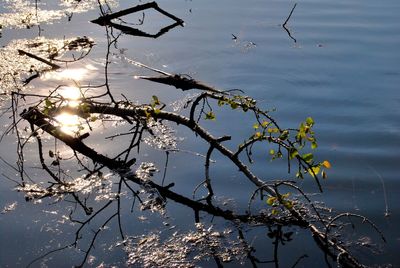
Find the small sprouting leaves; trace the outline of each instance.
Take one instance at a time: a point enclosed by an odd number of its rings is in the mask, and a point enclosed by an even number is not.
[[[299,153],[297,149],[293,148],[292,147],[289,151],[289,157],[290,159],[294,159],[295,157],[299,155]]]
[[[216,118],[215,114],[211,111],[205,114],[205,119],[208,120],[216,120]]]
[[[256,103],[257,102],[253,99],[247,96],[238,95],[234,95],[230,97],[225,97],[225,96],[218,100],[218,106],[228,105],[234,110],[240,108],[245,112],[247,112],[250,108],[254,108]]]
[[[54,103],[48,98],[47,97],[44,101],[44,106],[43,111],[42,111],[45,116],[49,115],[50,111],[55,107]]]
[[[80,112],[81,110],[80,117],[81,117],[85,119],[89,118],[91,114],[90,115],[91,108],[89,104],[84,102],[79,105]]]
[[[161,103],[158,98],[157,96],[153,95],[152,97],[152,101],[151,105],[154,109],[154,107],[160,105]]]
[[[325,160],[319,165],[328,169],[330,169],[332,167],[330,162],[326,160]],[[325,179],[327,178],[327,174],[325,170],[322,170],[321,173],[322,178]]]
[[[315,166],[311,167],[311,168],[307,170],[310,175],[315,178],[319,173],[320,171],[320,166]]]
[[[315,141],[311,143],[311,149],[313,149],[313,150],[317,148],[318,146],[318,145]]]
[[[271,206],[274,205],[277,199],[276,197],[271,197],[273,196],[269,197],[266,201],[267,204]]]
[[[94,122],[98,120],[99,118],[96,116],[92,115],[89,119],[90,122]]]
[[[231,102],[230,105],[232,109],[237,109],[239,106],[240,105],[236,102]]]
[[[268,128],[267,131],[269,133],[278,133],[279,131],[279,129],[277,128]]]
[[[47,97],[45,100],[45,106],[46,108],[50,108],[53,104]]]
[[[270,124],[269,122],[264,120],[261,124],[262,127],[265,128]]]
[[[289,131],[288,130],[284,130],[279,137],[279,139],[283,141],[287,139],[289,136]]]
[[[313,118],[309,117],[306,119],[306,124],[310,126],[311,128],[313,126],[315,122],[314,122]]]
[[[284,194],[276,196],[272,196],[268,197],[266,201],[267,205],[271,206],[274,208],[271,210],[271,214],[274,215],[278,215],[279,213],[279,207],[281,206],[280,210],[281,209],[285,208],[290,210],[291,209],[293,208],[294,204],[295,203],[291,200],[289,200],[290,193],[285,193],[287,194]]]
[[[264,135],[260,132],[256,132],[254,135],[254,139],[261,139],[263,136]]]
[[[152,98],[150,105],[151,109],[150,107],[147,111],[144,111],[147,119],[148,120],[152,117],[152,113],[153,111],[153,115],[157,115],[161,113],[161,109],[165,106],[159,99],[156,95],[153,95]]]
[[[313,156],[314,157],[312,153],[308,153],[306,154],[305,154],[301,156],[303,160],[307,162],[308,163],[312,163],[313,160]]]
[[[307,141],[311,143],[311,149],[315,150],[318,146],[316,139],[314,135],[314,131],[312,131],[312,127],[314,126],[315,122],[312,117],[308,117],[304,122],[300,123],[300,124],[297,135],[296,136],[296,141],[299,145],[300,148],[304,147],[304,146],[306,142]]]

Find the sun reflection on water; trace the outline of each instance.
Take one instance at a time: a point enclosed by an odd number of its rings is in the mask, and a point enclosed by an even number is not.
[[[60,130],[68,134],[75,134],[86,129],[85,125],[82,121],[79,116],[65,112],[62,113],[54,117],[60,125]],[[58,93],[66,100],[66,104],[70,107],[75,108],[73,107],[78,107],[80,103],[80,99],[82,96],[80,89],[76,87],[64,87],[60,89]]]
[[[56,80],[60,81],[68,79],[69,80],[80,81],[86,78],[88,78],[89,74],[89,70],[85,68],[77,68],[73,69],[67,69],[60,71],[56,71],[44,73],[42,78],[44,81],[51,80]]]
[[[67,113],[62,113],[58,115],[54,118],[60,123],[60,129],[65,133],[70,134],[74,134],[80,131],[82,127],[82,123],[80,121],[79,117],[76,115],[71,114]]]
[[[75,107],[79,106],[80,100],[79,100],[82,96],[80,89],[76,87],[64,87],[59,90],[59,94],[64,98],[65,98],[69,107]]]

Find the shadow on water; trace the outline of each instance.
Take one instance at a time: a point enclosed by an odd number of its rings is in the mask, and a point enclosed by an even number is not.
[[[327,161],[318,162],[305,148],[316,149],[317,145],[313,130],[314,120],[309,117],[296,128],[284,128],[265,110],[258,106],[257,101],[238,90],[222,90],[199,81],[188,75],[171,73],[128,59],[130,63],[140,69],[156,73],[162,76],[135,76],[145,81],[172,86],[185,92],[196,91],[193,95],[182,97],[180,109],[175,109],[154,94],[148,102],[139,103],[126,94],[115,94],[110,82],[113,50],[117,50],[119,39],[124,34],[132,36],[156,38],[183,24],[183,20],[160,8],[155,1],[116,12],[111,12],[112,5],[106,1],[63,1],[66,8],[52,12],[42,10],[37,0],[33,4],[8,1],[11,9],[24,11],[19,16],[1,20],[3,27],[23,26],[30,28],[60,18],[62,14],[72,21],[73,13],[97,8],[103,15],[91,21],[104,27],[108,41],[104,49],[103,79],[84,84],[78,72],[48,91],[38,90],[47,72],[58,74],[73,69],[72,65],[90,57],[96,41],[87,36],[61,39],[48,39],[42,36],[31,39],[15,40],[0,50],[3,117],[9,120],[1,138],[3,142],[10,136],[15,137],[16,153],[14,162],[1,157],[1,165],[18,175],[17,179],[4,172],[1,177],[14,183],[17,191],[23,194],[26,201],[39,206],[47,199],[59,211],[60,219],[72,229],[57,245],[43,245],[44,249],[29,255],[25,265],[34,266],[40,264],[71,265],[61,261],[59,253],[68,252],[77,266],[116,264],[151,267],[193,267],[197,265],[270,267],[324,266],[363,267],[362,262],[373,263],[374,256],[380,252],[385,239],[377,226],[364,216],[352,213],[337,213],[320,202],[312,200],[295,180],[267,178],[267,174],[257,175],[251,170],[256,165],[264,165],[255,160],[254,154],[259,148],[268,149],[267,157],[296,172],[298,177],[313,180],[322,193],[320,178],[325,178],[332,164]],[[176,22],[153,34],[116,22],[121,16],[153,9]],[[227,126],[225,135],[213,136],[211,124],[221,113],[239,113],[238,121],[250,116],[252,125],[247,136],[238,138]],[[214,171],[225,166],[237,171],[245,184],[240,191],[240,196],[230,196],[229,190],[218,189]],[[6,217],[19,209],[17,201],[5,205],[0,217]],[[197,168],[200,172],[183,183],[181,172],[193,172]],[[102,253],[120,251],[124,256],[121,260],[114,255],[103,260]],[[192,148],[193,160],[188,164],[187,150],[179,148],[186,143]],[[282,26],[296,43],[286,26],[296,6],[296,4]],[[177,134],[185,131],[196,134],[179,140]],[[182,167],[173,168],[173,162],[183,156]],[[12,260],[2,260],[3,265],[13,265]],[[136,228],[142,222],[153,227]],[[43,13],[55,14],[47,19]],[[238,144],[231,146],[237,139],[242,139]],[[157,155],[153,160],[145,157]],[[140,215],[134,220],[132,214]]]

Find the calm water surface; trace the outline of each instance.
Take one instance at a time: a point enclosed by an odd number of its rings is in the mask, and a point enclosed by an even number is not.
[[[281,26],[294,5],[293,1],[245,1],[173,0],[158,2],[161,7],[185,21],[185,27],[177,27],[157,39],[121,35],[110,68],[110,84],[117,94],[122,93],[139,101],[147,101],[155,94],[167,104],[186,96],[174,88],[133,79],[134,75],[149,73],[120,58],[124,56],[171,73],[184,73],[222,89],[238,88],[258,100],[260,105],[266,108],[277,108],[273,115],[286,127],[295,127],[309,115],[317,122],[315,128],[319,142],[318,159],[329,159],[332,164],[328,179],[323,182],[324,194],[314,196],[339,212],[348,211],[366,215],[382,229],[388,241],[379,257],[362,256],[370,264],[392,263],[394,267],[400,267],[400,230],[399,225],[400,167],[400,92],[400,2],[396,0],[372,1],[341,0],[337,1],[299,1],[287,25],[293,40]],[[60,222],[60,215],[69,210],[62,207],[55,208],[49,202],[38,205],[24,202],[23,196],[11,190],[15,184],[3,178],[0,185],[0,209],[13,202],[18,201],[17,210],[0,215],[0,267],[24,266],[37,256],[71,239],[75,227]],[[96,8],[86,13],[76,13],[70,22],[64,17],[54,20],[52,24],[41,23],[41,34],[47,38],[86,36],[93,38],[96,44],[89,56],[81,61],[71,64],[68,68],[82,68],[82,83],[102,79],[106,40],[104,28],[87,21],[97,17],[100,11]],[[197,174],[202,174],[202,161],[193,156],[176,154],[171,157],[171,176],[180,188],[191,193],[193,184],[185,184],[185,180],[197,180]],[[240,196],[233,205],[240,208],[246,206],[248,197],[240,194],[244,187],[250,187],[237,174],[236,170],[227,163],[222,163],[213,173],[220,178],[215,187],[225,195]],[[298,248],[304,248],[309,257],[299,262],[301,267],[324,265],[323,256],[310,238],[300,236],[281,252],[297,252],[294,256],[305,254]],[[238,114],[222,113],[216,122],[209,125],[215,135],[222,134],[228,125],[239,138],[246,136],[253,122],[237,120]],[[32,38],[38,36],[38,28],[22,29],[12,26],[3,26],[0,44],[6,47],[13,39]],[[136,215],[124,221],[135,234],[156,229],[164,220],[157,216],[146,222],[138,221]],[[269,178],[286,176],[286,166],[265,161],[265,165],[257,166],[255,172]],[[94,267],[102,262],[123,265],[125,255],[99,247]],[[174,223],[187,222],[181,229],[190,229],[193,224],[193,217],[190,211],[171,205],[170,214]],[[54,256],[47,264],[51,267],[69,267],[80,260],[71,250]],[[11,135],[0,144],[0,155],[11,163],[15,163],[15,138]],[[151,33],[171,22],[150,12],[143,28]],[[45,92],[61,82],[50,78],[32,82],[36,90]],[[145,149],[143,158],[163,166],[164,155]],[[267,258],[271,256],[271,245],[257,238],[253,241],[262,253],[264,246]],[[182,143],[182,148],[189,150],[196,148],[203,154],[207,148],[201,149],[201,144],[188,140]],[[120,1],[116,10],[140,4],[136,1]],[[15,172],[5,164],[0,163],[1,173],[13,177]],[[316,186],[308,179],[301,184],[310,192],[317,192]],[[111,150],[113,143],[99,145],[96,141],[91,141],[102,151]],[[10,12],[6,7],[9,1],[1,1],[0,12]],[[282,260],[283,267],[293,264],[295,257],[288,261]],[[188,168],[188,160],[198,164],[198,168]],[[262,162],[265,155],[256,152],[255,158]],[[105,233],[102,240],[111,239],[113,232]],[[7,116],[2,116],[2,125],[9,124]],[[186,132],[178,132],[177,136],[187,136]],[[207,267],[215,263],[203,263]],[[126,20],[138,18],[128,16]],[[389,218],[383,215],[389,211]]]

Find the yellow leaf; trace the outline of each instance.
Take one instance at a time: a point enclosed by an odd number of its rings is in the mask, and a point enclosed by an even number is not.
[[[318,174],[320,171],[320,167],[316,166],[317,167],[312,167],[312,168],[307,170],[307,171],[311,176],[315,178]]]
[[[331,165],[329,161],[326,160],[322,162],[322,165],[326,168],[330,169],[331,167]]]
[[[268,205],[272,206],[276,199],[275,197],[269,197],[266,202]]]
[[[261,124],[262,127],[264,128],[268,126],[269,122],[267,121],[263,121]]]
[[[262,133],[261,132],[257,132],[254,134],[254,138],[257,139],[258,139],[262,137]]]

